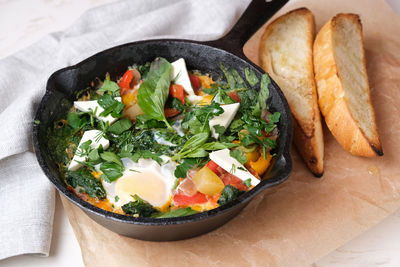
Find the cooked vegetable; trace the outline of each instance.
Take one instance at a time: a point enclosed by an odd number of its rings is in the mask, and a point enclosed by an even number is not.
[[[193,178],[193,181],[198,191],[202,193],[207,195],[212,196],[219,193],[223,190],[224,186],[224,184],[221,179],[221,178],[206,166],[205,166],[199,170]]]
[[[246,191],[242,191],[230,185],[227,185],[223,190],[219,199],[218,202],[219,205],[224,205],[237,199],[240,195],[244,193]]]
[[[131,196],[133,197],[135,201],[132,201],[122,206],[123,211],[127,214],[130,215],[134,215],[136,214],[142,217],[151,217],[153,214],[158,212],[152,205],[138,196],[136,195]]]
[[[67,173],[66,182],[72,187],[79,193],[84,193],[88,194],[88,196],[92,197],[96,197],[103,200],[106,196],[106,192],[102,184],[99,179],[94,178],[88,170],[82,168],[76,171],[71,171]]]

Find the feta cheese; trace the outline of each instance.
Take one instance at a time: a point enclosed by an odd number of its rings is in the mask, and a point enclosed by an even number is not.
[[[235,103],[233,104],[221,105],[224,111],[223,113],[213,118],[209,121],[209,124],[212,136],[217,139],[218,139],[219,135],[215,130],[213,126],[218,125],[225,127],[223,128],[227,128],[230,124],[235,116],[239,108],[240,104],[241,103]]]
[[[103,116],[99,116],[100,113],[104,111],[104,109],[99,105],[97,100],[92,100],[90,101],[74,101],[74,107],[79,110],[85,112],[90,112],[91,109],[94,113],[95,112],[94,116],[98,119],[109,123],[109,125],[110,125],[119,119],[111,116],[111,114],[108,115],[104,117]],[[121,97],[117,97],[114,99],[120,102],[121,102]]]
[[[173,68],[173,78],[177,77],[175,81],[176,84],[183,86],[184,89],[189,96],[191,96],[195,95],[194,91],[191,84],[185,61],[182,57],[176,61],[172,63],[171,64]]]
[[[230,150],[228,149],[223,149],[221,150],[215,151],[209,154],[210,159],[226,171],[236,176],[242,180],[244,181],[248,179],[251,179],[251,185],[255,186],[261,181],[258,179],[253,175],[240,163],[234,158],[230,156]]]
[[[85,131],[82,137],[78,146],[78,147],[77,151],[81,145],[89,140],[93,141],[90,145],[91,148],[94,149],[98,148],[101,144],[104,149],[107,149],[109,146],[109,140],[105,139],[102,135],[101,137],[99,136],[103,133],[101,131],[97,130],[88,130],[90,131]],[[72,171],[76,171],[78,169],[82,166],[78,161],[80,162],[84,162],[87,160],[87,156],[79,156],[75,154],[68,168],[68,170]]]

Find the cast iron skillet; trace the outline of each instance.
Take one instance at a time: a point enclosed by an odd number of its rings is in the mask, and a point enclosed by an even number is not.
[[[165,58],[171,62],[183,57],[186,61],[189,70],[194,69],[218,75],[223,75],[218,66],[220,61],[226,66],[236,68],[244,78],[244,69],[247,67],[253,70],[260,79],[263,72],[259,67],[247,60],[242,50],[243,45],[254,32],[269,18],[287,2],[287,0],[277,0],[271,1],[253,0],[232,30],[224,37],[216,41],[200,42],[187,40],[167,39],[142,41],[125,44],[101,52],[73,66],[62,69],[52,74],[48,81],[46,91],[35,116],[35,120],[41,121],[38,125],[34,124],[33,133],[34,147],[40,166],[49,179],[62,194],[94,220],[105,227],[119,234],[145,240],[161,241],[178,240],[196,236],[210,231],[224,224],[241,211],[254,197],[265,189],[283,182],[290,175],[292,168],[290,149],[292,138],[292,120],[289,107],[281,91],[273,81],[270,87],[270,96],[267,102],[271,111],[278,111],[282,114],[278,127],[280,131],[276,160],[271,169],[263,181],[253,189],[240,196],[236,201],[213,210],[185,217],[157,219],[149,218],[135,218],[106,211],[96,207],[79,198],[66,188],[65,184],[47,146],[46,133],[48,128],[53,126],[54,122],[65,116],[71,106],[76,92],[87,87],[95,77],[104,77],[108,71],[112,78],[116,78],[124,72],[129,65],[151,61],[156,57],[160,56]]]

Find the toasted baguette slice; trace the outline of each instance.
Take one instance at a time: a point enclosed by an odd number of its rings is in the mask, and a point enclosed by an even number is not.
[[[319,99],[319,105],[328,127],[342,147],[354,155],[370,157],[383,154],[377,130],[374,111],[373,107],[371,103],[370,92],[367,75],[365,55],[362,36],[362,26],[358,15],[352,14],[338,14],[325,24],[318,34],[314,44],[314,63],[317,87]]]
[[[261,39],[259,49],[259,57],[262,67],[280,87],[288,101],[290,107],[294,118],[294,142],[297,148],[311,172],[317,176],[322,176],[323,172],[323,158],[324,150],[323,135],[320,114],[317,101],[317,94],[315,85],[312,54],[314,35],[314,17],[311,11],[305,8],[301,8],[292,11],[278,18],[268,25]]]

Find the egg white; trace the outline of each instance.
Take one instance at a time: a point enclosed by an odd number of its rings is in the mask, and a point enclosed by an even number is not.
[[[166,156],[162,156],[163,162],[161,166],[155,161],[151,159],[139,159],[137,163],[128,158],[121,158],[122,162],[125,168],[123,175],[115,181],[109,183],[103,180],[103,185],[106,191],[107,199],[113,204],[115,208],[118,208],[125,204],[135,200],[132,196],[136,194],[137,195],[148,202],[155,207],[160,208],[169,203],[172,197],[172,193],[175,181],[174,171],[177,165]]]

